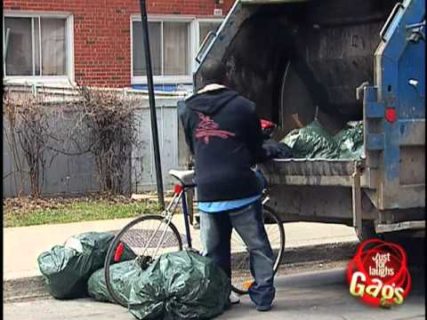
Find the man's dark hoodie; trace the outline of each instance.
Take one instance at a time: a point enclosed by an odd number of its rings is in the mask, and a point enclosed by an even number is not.
[[[206,202],[241,199],[257,195],[260,193],[259,183],[255,174],[251,167],[268,159],[269,154],[262,148],[263,138],[259,121],[255,111],[255,105],[249,100],[241,96],[235,91],[225,88],[194,95],[185,101],[178,104],[180,117],[184,127],[186,140],[195,159],[195,167],[198,196],[199,201]]]

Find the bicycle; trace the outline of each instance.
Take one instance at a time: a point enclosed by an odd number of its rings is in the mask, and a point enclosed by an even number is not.
[[[110,281],[110,266],[120,260],[118,252],[123,250],[124,245],[130,247],[137,255],[135,262],[144,269],[159,256],[164,253],[182,250],[184,240],[187,249],[193,249],[187,204],[187,192],[196,187],[193,181],[194,171],[190,170],[172,170],[168,172],[180,183],[175,185],[173,197],[165,210],[160,214],[139,216],[127,224],[114,238],[107,252],[104,267],[106,283],[107,288],[113,300],[126,307],[126,302],[116,292]],[[237,232],[233,230],[231,240],[232,262],[232,277],[231,282],[233,291],[239,294],[246,294],[253,281],[249,266],[249,256],[246,252],[246,247]],[[285,235],[283,226],[280,220],[274,212],[265,205],[269,199],[265,193],[262,200],[264,220],[267,233],[275,255],[274,272],[276,273],[280,265],[283,256],[285,243]],[[185,231],[185,235],[181,235],[172,220],[180,202],[182,206]]]

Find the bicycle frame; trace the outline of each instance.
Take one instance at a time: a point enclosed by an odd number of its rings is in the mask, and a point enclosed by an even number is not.
[[[182,205],[184,222],[185,227],[187,244],[187,248],[192,249],[192,242],[190,226],[189,219],[189,214],[187,204],[187,199],[186,195],[187,191],[194,188],[194,186],[184,186],[180,184],[176,184],[174,190],[174,194],[172,199],[163,213],[166,223],[165,229],[162,234],[159,242],[159,246],[162,242],[166,233],[167,228],[172,221],[172,218],[180,202],[182,201]],[[263,192],[262,205],[265,205],[270,199],[267,193],[266,188]],[[155,235],[159,231],[160,225],[153,233],[153,234],[148,242],[150,244]],[[159,247],[155,251],[159,250]]]
[[[187,204],[186,192],[190,189],[195,188],[192,186],[184,186],[177,184],[174,189],[174,194],[172,199],[163,213],[165,219],[166,225],[165,229],[162,234],[159,242],[159,246],[162,242],[166,233],[167,228],[170,224],[172,222],[172,218],[180,202],[182,201],[182,206],[183,212],[184,222],[186,233],[187,246],[190,250],[192,247],[192,243],[190,227],[189,220],[189,216]],[[155,236],[155,234],[159,231],[160,225],[153,233],[148,242],[148,246]],[[159,247],[155,251],[159,250]]]

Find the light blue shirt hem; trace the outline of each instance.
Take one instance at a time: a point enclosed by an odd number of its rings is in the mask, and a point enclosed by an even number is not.
[[[199,202],[198,205],[198,209],[206,213],[217,213],[241,208],[250,204],[256,201],[261,198],[261,195],[251,197],[242,199],[225,201],[209,202]]]

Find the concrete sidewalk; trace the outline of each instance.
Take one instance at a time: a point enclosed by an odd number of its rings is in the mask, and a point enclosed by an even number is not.
[[[3,280],[10,280],[36,276],[40,275],[37,263],[37,258],[39,254],[50,249],[53,245],[62,245],[69,237],[83,232],[96,231],[100,232],[118,230],[133,219],[120,219],[116,220],[99,221],[63,224],[34,226],[14,228],[4,228],[3,233],[4,259]],[[341,225],[317,223],[302,223],[290,223],[284,224],[286,237],[286,248],[288,249],[314,245],[340,243],[347,242],[355,242],[357,239],[353,228]],[[184,233],[184,229],[182,216],[176,215],[174,218],[174,222],[181,233]],[[195,248],[200,248],[199,233],[197,230],[192,230],[193,241]]]

